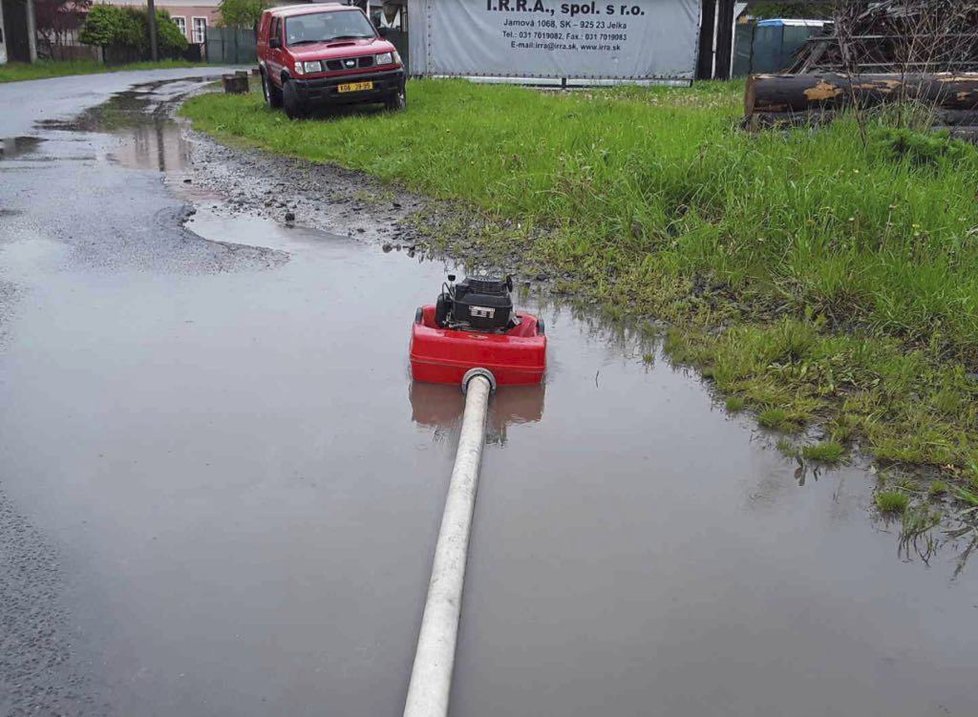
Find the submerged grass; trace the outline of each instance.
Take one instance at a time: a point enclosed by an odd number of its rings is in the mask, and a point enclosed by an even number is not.
[[[884,513],[895,513],[900,514],[904,513],[909,505],[910,500],[908,495],[904,492],[891,490],[877,492],[875,499],[876,504],[879,510]]]
[[[731,399],[731,410],[752,407],[765,427],[793,431],[814,420],[828,428],[831,448],[858,436],[883,460],[938,465],[966,481],[978,460],[978,214],[978,150],[961,142],[873,125],[864,144],[854,124],[843,119],[816,132],[805,129],[749,135],[737,129],[743,87],[708,82],[689,89],[632,88],[561,94],[443,80],[412,81],[407,113],[364,113],[332,119],[294,122],[263,107],[259,96],[207,95],[190,100],[183,111],[203,130],[286,154],[356,168],[438,198],[461,200],[492,219],[521,229],[480,236],[481,245],[499,247],[557,278],[555,289],[590,295],[621,317],[659,317],[674,323],[666,344],[673,360],[698,365]]]
[[[777,440],[776,445],[777,450],[784,456],[790,458],[794,458],[799,455],[799,451],[795,443],[786,437],[782,437]]]
[[[811,445],[807,445],[802,448],[802,456],[807,459],[819,462],[828,463],[836,463],[841,460],[845,453],[845,447],[836,441],[824,441],[819,443]]]
[[[17,81],[43,79],[53,77],[123,71],[178,68],[195,66],[200,63],[190,63],[185,61],[167,60],[156,62],[142,62],[119,65],[108,65],[90,60],[62,61],[40,60],[34,63],[22,63],[16,62],[0,65],[0,83]]]

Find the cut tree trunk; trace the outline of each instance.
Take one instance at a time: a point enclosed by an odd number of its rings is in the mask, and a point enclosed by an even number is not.
[[[233,74],[226,74],[222,75],[222,84],[225,93],[232,94],[243,94],[249,92],[249,84],[247,72],[240,72]]]
[[[868,74],[851,77],[837,73],[818,73],[793,75],[755,75],[748,78],[745,96],[745,108],[748,121],[757,113],[806,113],[832,111],[855,105],[865,107],[900,101],[914,101],[935,109],[959,112],[978,112],[978,73],[950,74]]]

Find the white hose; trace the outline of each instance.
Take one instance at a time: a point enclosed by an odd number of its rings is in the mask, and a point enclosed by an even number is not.
[[[446,717],[448,710],[468,546],[476,496],[489,399],[495,381],[488,371],[476,370],[466,375],[463,386],[466,390],[466,401],[459,443],[436,547],[431,576],[403,717]]]

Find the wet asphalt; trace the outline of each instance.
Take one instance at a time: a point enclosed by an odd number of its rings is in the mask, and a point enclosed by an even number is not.
[[[450,264],[427,259],[405,218],[425,202],[342,171],[220,147],[172,122],[167,104],[203,87],[200,69],[0,84],[0,604],[0,715],[395,715],[402,706],[462,405],[456,389],[411,384],[406,365],[407,331],[415,306],[432,298]],[[548,381],[541,389],[502,391],[494,398],[470,560],[452,702],[452,715],[888,715],[978,715],[978,573],[965,562],[969,540],[906,545],[871,509],[874,477],[860,460],[831,471],[785,459],[748,416],[730,417],[697,377],[667,364],[655,342],[525,290],[520,300],[546,318],[552,343]]]
[[[7,84],[0,88],[0,139],[0,249],[8,260],[10,244],[23,241],[39,246],[56,246],[84,265],[97,267],[118,264],[121,256],[147,267],[174,260],[189,266],[222,266],[228,261],[212,251],[201,252],[178,228],[156,232],[157,224],[133,221],[133,213],[162,218],[182,211],[178,202],[158,202],[158,183],[151,180],[143,187],[129,187],[124,179],[91,169],[100,145],[75,138],[66,138],[58,160],[24,161],[45,141],[38,137],[37,122],[74,118],[86,108],[103,102],[138,78],[132,73]],[[71,648],[73,626],[63,604],[65,586],[58,548],[27,519],[3,489],[12,479],[10,465],[4,461],[0,485],[0,714],[101,714],[108,708],[98,700],[90,663]],[[29,298],[29,283],[6,261],[0,280],[0,352],[10,344],[9,326],[19,305]],[[139,79],[162,79],[186,72],[139,73]],[[151,248],[139,242],[149,233],[156,237]],[[1,371],[0,380],[6,386],[12,378],[9,373]],[[121,203],[104,200],[122,194],[126,197]]]

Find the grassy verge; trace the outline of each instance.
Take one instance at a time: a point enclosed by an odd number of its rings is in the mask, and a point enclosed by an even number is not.
[[[122,71],[179,68],[196,66],[200,63],[191,63],[183,61],[166,60],[158,62],[142,62],[123,65],[107,65],[93,61],[39,61],[33,64],[21,63],[10,63],[0,66],[0,83],[75,75]]]
[[[842,447],[862,440],[881,460],[934,465],[960,485],[978,479],[978,150],[969,145],[875,124],[865,145],[852,123],[842,120],[823,130],[747,135],[737,129],[742,89],[736,85],[703,84],[691,89],[633,88],[562,94],[452,81],[421,81],[410,84],[408,112],[294,122],[263,108],[259,96],[208,95],[192,99],[183,109],[199,129],[285,154],[356,168],[434,197],[465,201],[508,230],[488,233],[482,241],[500,245],[556,279],[554,289],[599,300],[613,317],[666,319],[672,323],[666,346],[675,360],[697,365],[729,398],[731,409],[752,408],[764,426],[792,432],[813,421],[825,427],[825,444],[808,450],[814,460],[839,461]]]

